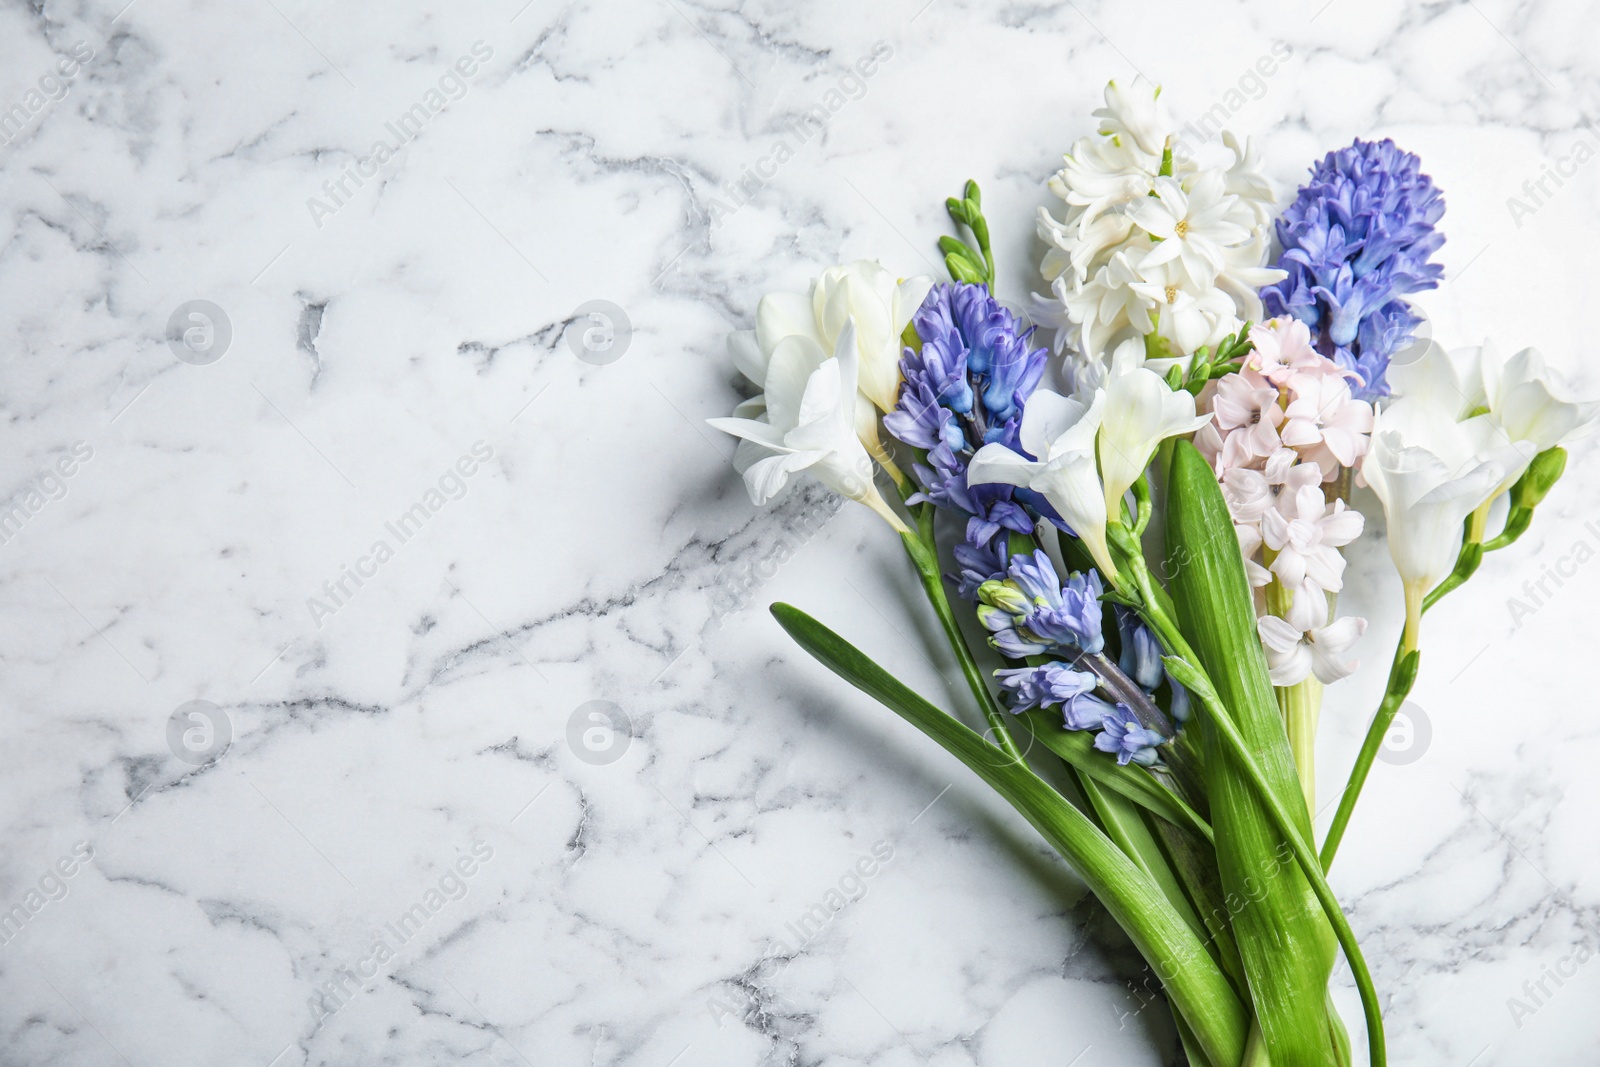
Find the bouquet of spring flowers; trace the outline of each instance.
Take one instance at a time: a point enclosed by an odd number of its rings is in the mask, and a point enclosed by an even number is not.
[[[1328,992],[1341,953],[1360,993],[1371,1064],[1385,1063],[1383,1022],[1367,963],[1326,877],[1381,742],[1419,672],[1423,613],[1473,575],[1486,554],[1516,541],[1565,467],[1563,444],[1595,426],[1597,405],[1568,401],[1534,349],[1505,358],[1492,346],[1451,353],[1415,337],[1420,320],[1406,297],[1438,284],[1443,199],[1414,156],[1391,143],[1360,142],[1326,155],[1282,214],[1249,146],[1224,135],[1230,159],[1210,168],[1178,157],[1153,85],[1109,85],[1096,132],[1075,143],[1049,187],[1065,209],[1038,217],[1048,295],[1034,295],[1031,317],[1054,332],[1053,352],[996,299],[988,223],[974,183],[946,206],[961,235],[939,239],[952,280],[899,279],[872,261],[826,270],[807,295],[774,292],[759,303],[755,329],[729,338],[736,365],[761,391],[714,425],[741,439],[735,460],[757,505],[803,472],[877,512],[899,535],[986,724],[981,732],[929,703],[817,620],[783,603],[772,614],[806,651],[932,738],[1014,806],[1075,869],[1159,976],[1189,1062],[1202,1066],[1351,1064],[1353,1044]],[[1367,623],[1337,612],[1348,547],[1364,529],[1363,500],[1381,505],[1390,554],[1405,591],[1405,625],[1379,706],[1320,849],[1313,838],[1315,740],[1323,689],[1358,669],[1350,653]]]

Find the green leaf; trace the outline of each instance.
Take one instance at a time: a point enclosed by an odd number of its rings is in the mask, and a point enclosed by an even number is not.
[[[1110,841],[1089,819],[1024,765],[1010,760],[972,730],[927,702],[829,629],[789,604],[773,604],[771,613],[802,648],[847,681],[884,704],[959,759],[1018,810],[1075,869],[1163,980],[1170,1000],[1191,1027],[1199,1046],[1214,1064],[1237,1064],[1243,1052],[1248,1020],[1242,1005],[1198,936],[1163,898],[1153,880]]]
[[[1195,870],[1180,870],[1153,826],[1177,833],[1171,824],[1152,817],[1134,801],[1097,783],[1095,779],[1080,773],[1073,779],[1107,836],[1154,881],[1168,901],[1206,946],[1214,961],[1233,982],[1236,991],[1243,991],[1243,973],[1231,935],[1224,922],[1218,927],[1203,922],[1188,887]],[[1181,859],[1192,866],[1202,848],[1183,854]],[[1214,879],[1215,856],[1212,852],[1207,859]],[[1106,753],[1099,753],[1106,762],[1111,762]],[[1217,907],[1217,916],[1225,913],[1223,908]]]
[[[1297,865],[1308,880],[1327,917],[1351,967],[1367,1022],[1371,1067],[1386,1067],[1386,1056],[1382,1014],[1369,972],[1353,932],[1325,878],[1324,866],[1332,857],[1319,862],[1308,844],[1296,830],[1292,816],[1267,783],[1206,675],[1178,656],[1166,656],[1162,662],[1170,674],[1189,689],[1196,701],[1208,711],[1217,732],[1227,738],[1227,750],[1233,753],[1278,833],[1283,836]],[[1336,1053],[1345,1045],[1338,1040],[1343,1023],[1330,1013],[1330,1037],[1334,1039]],[[1371,758],[1365,745],[1357,766],[1363,777]],[[1335,1060],[1339,1065],[1349,1062],[1341,1052]],[[1342,802],[1339,817],[1347,817],[1348,807]],[[1334,831],[1330,830],[1329,846],[1336,846]],[[1253,1028],[1251,1035],[1252,1044],[1258,1035]],[[1352,796],[1347,788],[1346,801]],[[1373,735],[1369,731],[1368,746]]]
[[[1317,896],[1220,729],[1210,714],[1197,716],[1205,755],[1210,806],[1223,889],[1241,904],[1232,921],[1255,1009],[1273,1063],[1336,1064],[1325,998],[1335,956],[1335,937]],[[1171,574],[1170,589],[1182,630],[1233,723],[1275,798],[1287,809],[1302,840],[1310,841],[1310,824],[1257,631],[1253,601],[1228,510],[1210,466],[1189,441],[1179,441],[1173,452],[1168,502],[1167,545],[1182,550],[1185,563]]]
[[[1244,1000],[1249,1000],[1245,974],[1232,931],[1230,910],[1221,885],[1215,850],[1211,843],[1148,812],[1146,818],[1168,859],[1168,863],[1181,882],[1193,908],[1208,930],[1208,947],[1215,949],[1213,954]]]
[[[1199,1047],[1191,1030],[1180,1015],[1174,1015],[1181,1044],[1188,1062],[1188,1067],[1215,1067]]]
[[[1145,769],[1133,765],[1119,766],[1112,755],[1094,749],[1092,735],[1082,731],[1069,731],[1062,728],[1059,715],[1038,708],[1017,716],[1037,741],[1081,773],[1172,823],[1196,833],[1208,842],[1214,840],[1211,826],[1174,792],[1156,781]]]

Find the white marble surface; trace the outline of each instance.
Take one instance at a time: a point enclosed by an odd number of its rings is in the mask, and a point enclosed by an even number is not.
[[[1448,196],[1447,286],[1423,300],[1443,341],[1540,345],[1591,391],[1598,183],[1587,163],[1519,226],[1506,201],[1581,138],[1600,40],[1594,0],[979,3],[968,0],[722,5],[681,0],[320,6],[303,0],[13,0],[0,9],[0,104],[27,117],[0,153],[0,336],[4,337],[2,491],[21,495],[75,446],[92,454],[0,548],[0,909],[40,905],[0,948],[0,1060],[8,1064],[628,1064],[1123,1065],[1174,1062],[1168,1027],[1131,992],[1137,968],[1115,930],[1025,824],[931,745],[795,651],[763,608],[780,597],[814,610],[937,700],[961,699],[893,540],[869,513],[813,493],[770,513],[753,511],[727,462],[732,445],[701,425],[737,397],[721,335],[750,323],[757,298],[844,259],[874,255],[903,274],[932,269],[944,198],[970,175],[983,183],[1008,298],[1033,284],[1032,209],[1107,78],[1145,72],[1187,119],[1219,102],[1276,39],[1295,53],[1231,121],[1257,137],[1285,197],[1313,157],[1356,136],[1391,135],[1419,153]],[[1593,452],[1584,449],[1532,533],[1430,621],[1418,701],[1433,723],[1431,747],[1411,766],[1379,764],[1335,876],[1387,1002],[1394,1063],[1593,1063],[1600,966],[1583,968],[1530,1016],[1513,1020],[1506,1002],[1600,926],[1592,619],[1600,566],[1585,565],[1514,633],[1505,600],[1583,539],[1600,546]],[[724,216],[714,202],[881,40],[894,55],[747,204]],[[330,212],[308,209],[478,43],[456,96]],[[1385,663],[1398,623],[1375,524],[1356,551],[1351,602],[1374,618],[1362,655]],[[1331,694],[1321,776],[1340,782],[1382,682],[1379,669]],[[581,363],[562,339],[575,307],[600,298],[625,308],[635,333],[616,363]],[[633,740],[614,764],[584,764],[566,741],[568,719],[589,700],[611,700],[631,717]],[[224,308],[233,339],[214,364],[180,363],[164,340],[169,315],[193,298]],[[192,699],[220,708],[232,745],[198,768],[174,756],[168,719]],[[802,946],[787,930],[877,845],[890,852],[855,901]],[[80,41],[91,55],[56,101],[26,95]],[[442,481],[448,498],[403,545],[385,528]],[[306,603],[349,565],[373,574],[323,618]],[[369,972],[320,1020],[312,999],[344,967]],[[419,902],[427,919],[403,943],[386,928]],[[457,483],[448,473],[476,445],[492,457]],[[712,618],[758,572],[743,610]],[[380,538],[394,558],[361,562]]]

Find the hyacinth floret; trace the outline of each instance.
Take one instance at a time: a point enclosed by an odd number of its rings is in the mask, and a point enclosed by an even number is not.
[[[1359,378],[1352,390],[1357,399],[1370,400],[1389,395],[1386,373],[1391,357],[1412,343],[1421,319],[1404,297],[1437,286],[1443,267],[1429,259],[1445,241],[1436,226],[1446,207],[1441,192],[1421,170],[1418,157],[1397,147],[1393,141],[1370,142],[1357,139],[1351,146],[1331,152],[1312,168],[1311,177],[1276,224],[1283,251],[1277,265],[1289,275],[1261,292],[1268,315],[1290,314],[1310,328],[1316,349]]]

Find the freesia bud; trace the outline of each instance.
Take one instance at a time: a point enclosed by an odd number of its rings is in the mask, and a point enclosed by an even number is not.
[[[1512,508],[1531,510],[1539,505],[1564,472],[1567,458],[1567,452],[1559,446],[1539,453],[1533,460],[1528,469],[1513,488]]]

